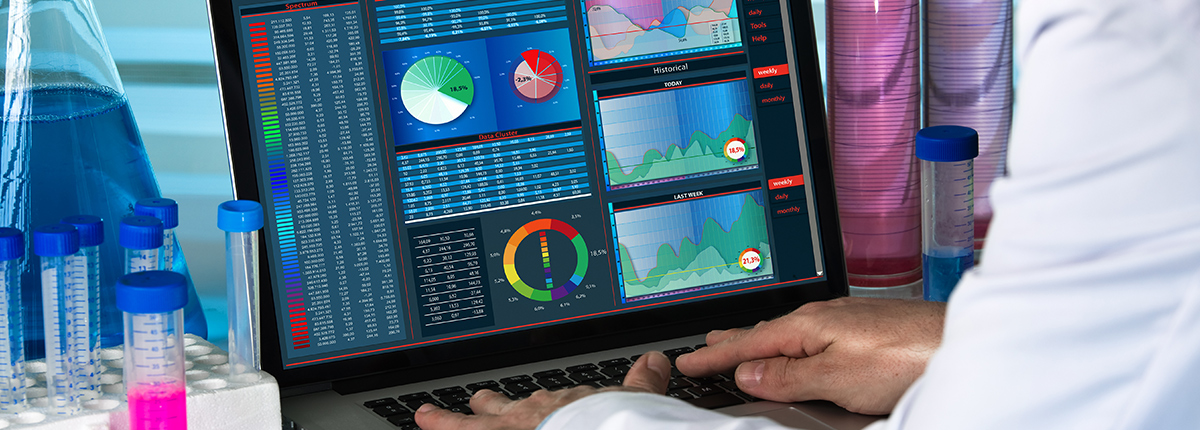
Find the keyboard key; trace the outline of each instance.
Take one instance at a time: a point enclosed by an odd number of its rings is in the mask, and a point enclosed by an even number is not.
[[[578,384],[582,386],[587,386],[598,389],[605,387],[599,383],[601,382],[599,381],[593,381],[589,382],[585,382]]]
[[[701,386],[684,389],[688,392],[692,394],[696,397],[704,397],[719,394],[724,394],[724,391],[714,386],[709,385],[705,386]]]
[[[677,378],[681,377],[685,375],[675,367],[672,367],[671,373],[671,377],[673,378]]]
[[[577,382],[582,383],[597,381],[609,378],[605,375],[592,369],[588,369],[566,375],[571,379]]]
[[[663,354],[670,358],[674,358],[687,353],[694,352],[694,350],[690,347],[680,347],[682,348],[677,348],[664,351],[663,350]]]
[[[467,391],[462,387],[450,387],[434,390],[432,391],[432,395],[439,398],[449,394],[458,393],[466,393]]]
[[[569,373],[577,373],[586,371],[591,370],[595,370],[599,367],[595,364],[587,363],[585,364],[578,365],[567,367],[565,370]]]
[[[515,382],[509,383],[504,386],[504,390],[510,393],[515,394],[531,393],[542,388],[531,381],[517,381]]]
[[[757,398],[748,394],[738,391],[740,392],[732,393],[736,396],[746,401],[747,402],[756,402],[761,400]]]
[[[408,424],[414,424],[415,426],[414,414],[410,413],[406,413],[408,414],[403,414],[391,416],[386,419],[395,426],[402,426]]]
[[[501,384],[495,381],[488,380],[490,381],[484,381],[465,385],[465,388],[473,393],[482,389],[488,389],[494,391],[498,391],[502,389]]]
[[[690,393],[689,393],[682,389],[676,389],[672,390],[668,390],[666,393],[667,396],[680,399],[687,400],[696,397]]]
[[[719,393],[719,394],[691,399],[684,400],[698,407],[708,409],[714,409],[746,403],[746,402],[731,393]]]
[[[451,392],[439,397],[439,401],[446,405],[453,406],[457,405],[468,404],[472,396],[464,391],[460,392]]]
[[[607,379],[599,381],[598,382],[601,386],[605,387],[616,386],[621,386],[623,381],[621,379],[617,379]]]
[[[726,381],[724,377],[720,375],[715,375],[708,377],[690,377],[690,379],[698,385],[711,385]]]
[[[372,409],[383,406],[388,405],[398,405],[397,400],[392,398],[383,398],[364,402],[364,406]]]
[[[694,350],[698,350],[708,346],[705,344],[698,344],[693,347]]]
[[[725,381],[715,384],[719,387],[727,391],[737,393],[741,391],[737,386],[735,381]]]
[[[631,355],[630,359],[633,363],[634,362],[638,361],[642,355],[643,354],[640,354],[632,356]]]
[[[510,393],[506,395],[510,398],[510,399],[515,401],[527,398],[531,396],[533,392],[526,392],[524,393]]]
[[[398,404],[391,404],[377,407],[372,409],[373,412],[382,417],[388,417],[396,415],[410,412],[410,410]]]
[[[421,430],[418,425],[414,422],[413,423],[409,423],[405,424],[399,426],[399,430]]]
[[[572,380],[564,376],[550,375],[549,376],[545,376],[537,380],[537,384],[549,390],[553,390],[576,385]]]
[[[510,384],[516,382],[531,382],[535,379],[528,375],[518,375],[514,376],[503,378],[499,380],[499,384],[505,385]]]
[[[566,376],[566,371],[558,369],[554,369],[550,370],[533,373],[532,375],[534,379],[538,379],[550,376]]]
[[[627,374],[630,366],[620,366],[604,367],[599,372],[611,378],[622,377]]]
[[[445,405],[431,397],[429,398],[422,398],[406,401],[402,403],[407,409],[414,411],[418,409],[422,405],[427,403],[432,404],[441,408],[445,408]]]
[[[446,410],[457,413],[460,413],[466,415],[473,415],[473,412],[468,405],[455,405],[447,408]]]
[[[598,364],[602,367],[608,367],[624,365],[627,366],[631,365],[633,363],[629,359],[623,358],[618,358],[614,359],[601,361]]]
[[[420,392],[418,393],[413,393],[405,395],[399,396],[398,399],[401,402],[405,402],[415,400],[428,398],[432,400],[433,396],[426,392]]]
[[[685,378],[676,378],[669,381],[668,389],[672,389],[689,388],[695,386],[695,384]]]

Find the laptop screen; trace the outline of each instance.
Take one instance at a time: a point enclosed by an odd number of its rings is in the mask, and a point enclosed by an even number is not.
[[[230,136],[231,152],[247,144],[252,156],[233,163],[253,163],[256,193],[266,212],[264,269],[268,271],[273,325],[284,370],[451,342],[819,282],[827,277],[822,237],[811,179],[810,125],[823,121],[821,106],[804,106],[797,67],[816,68],[797,62],[795,40],[789,3],[775,0],[318,0],[294,2],[234,0],[223,18],[234,24],[249,137]],[[807,4],[796,18],[809,28]]]

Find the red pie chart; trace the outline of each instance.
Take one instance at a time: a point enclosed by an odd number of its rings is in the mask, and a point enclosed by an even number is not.
[[[511,82],[515,95],[526,102],[535,103],[540,103],[550,100],[560,90],[563,77],[561,64],[550,54],[536,49],[531,49],[522,53],[522,60],[514,69]]]

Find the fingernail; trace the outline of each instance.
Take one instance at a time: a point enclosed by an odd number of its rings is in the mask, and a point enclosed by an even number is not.
[[[652,360],[647,356],[646,367],[658,374],[660,378],[664,378],[664,379],[669,377],[669,371],[662,368],[660,364],[663,361],[667,361],[669,364],[669,359],[665,355],[657,351],[653,351],[647,354],[655,354],[661,357],[664,360]]]
[[[437,407],[431,404],[426,403],[419,407],[417,411],[415,412],[421,413],[425,413],[430,412],[436,409],[437,409]]]
[[[735,375],[739,386],[743,388],[750,388],[757,387],[761,382],[765,367],[765,363],[761,361],[749,361],[750,366],[740,366]]]

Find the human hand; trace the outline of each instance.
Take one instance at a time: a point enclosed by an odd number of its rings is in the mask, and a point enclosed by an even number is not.
[[[631,367],[626,375],[622,386],[597,389],[586,386],[554,391],[541,390],[534,393],[529,398],[513,401],[504,395],[490,390],[480,390],[471,397],[470,406],[475,415],[465,415],[444,410],[430,404],[423,405],[416,411],[415,420],[423,430],[517,430],[534,429],[549,415],[560,408],[578,399],[601,392],[614,391],[646,392],[660,394],[666,393],[671,366],[666,356],[659,352],[651,352],[642,355]]]
[[[814,400],[829,400],[853,412],[868,414],[887,414],[892,410],[906,389],[922,374],[929,359],[940,345],[946,304],[920,301],[855,298],[842,298],[830,301],[809,303],[783,317],[763,322],[748,330],[738,329],[710,332],[706,339],[707,347],[677,358],[676,365],[685,375],[702,377],[735,369],[737,386],[748,394],[764,399],[783,402]]]

